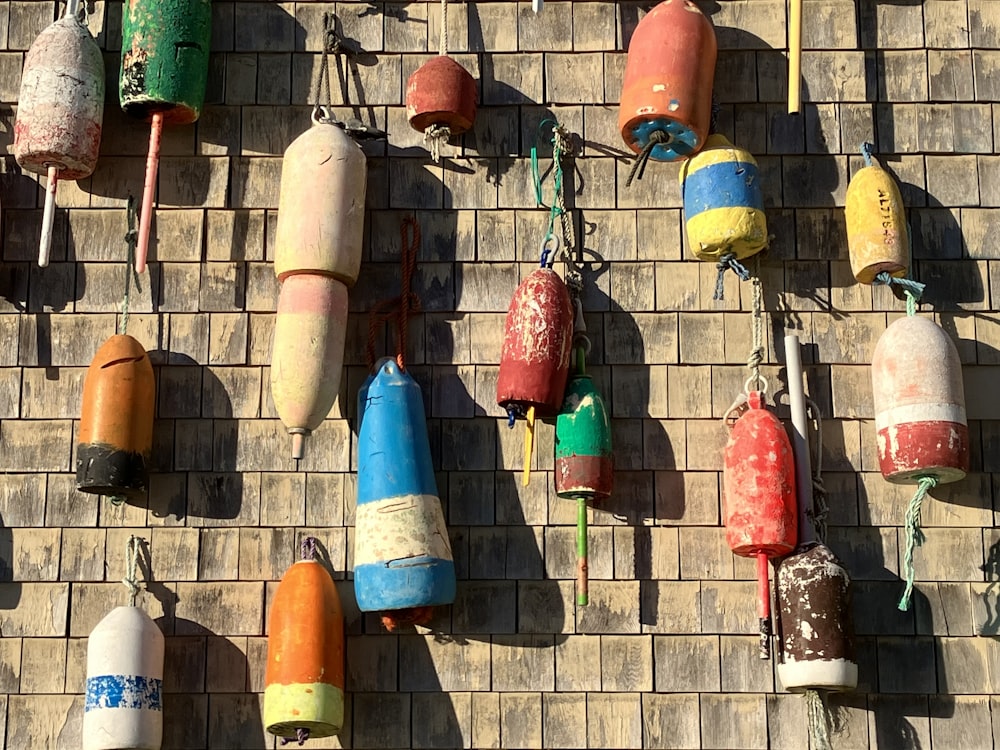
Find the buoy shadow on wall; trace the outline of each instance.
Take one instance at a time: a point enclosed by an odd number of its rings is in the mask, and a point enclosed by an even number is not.
[[[152,517],[197,525],[197,519],[237,519],[252,506],[244,503],[244,493],[260,491],[258,486],[245,486],[244,473],[237,470],[241,459],[237,417],[229,390],[233,385],[223,383],[210,367],[205,366],[183,352],[158,349],[149,352],[157,377],[157,418],[154,423],[154,444],[149,483],[148,499],[142,499]]]

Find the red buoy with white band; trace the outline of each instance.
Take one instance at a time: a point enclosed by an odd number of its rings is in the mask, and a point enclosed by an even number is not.
[[[781,423],[773,413],[764,407],[763,394],[752,390],[748,395],[748,408],[733,425],[725,451],[724,474],[724,517],[727,543],[734,554],[757,559],[760,630],[761,637],[760,657],[767,659],[770,653],[770,600],[768,560],[786,555],[794,549],[797,541],[797,514],[794,458],[790,441]]]

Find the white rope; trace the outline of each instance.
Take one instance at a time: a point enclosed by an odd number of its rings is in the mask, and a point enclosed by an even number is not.
[[[440,162],[441,151],[442,147],[447,143],[451,135],[450,129],[447,125],[431,124],[424,130],[424,143],[428,148],[435,163]]]
[[[443,56],[447,55],[448,44],[447,21],[447,0],[441,0],[441,30],[440,35],[439,54]]]
[[[752,374],[747,384],[753,383],[755,390],[766,392],[767,388],[766,383],[760,376],[760,366],[764,358],[763,329],[763,301],[759,255],[754,258],[754,266],[751,281],[752,320],[752,350],[747,360],[747,364]]]
[[[126,546],[126,577],[121,581],[129,590],[130,596],[129,605],[134,606],[139,591],[139,587],[137,583],[136,574],[138,558],[138,549],[140,538],[131,534]]]

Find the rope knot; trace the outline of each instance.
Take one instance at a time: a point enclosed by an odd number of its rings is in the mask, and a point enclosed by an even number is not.
[[[441,151],[442,147],[448,142],[451,136],[450,126],[437,124],[430,124],[424,131],[424,143],[428,148],[435,163],[440,162]]]
[[[725,271],[730,269],[737,275],[740,280],[745,281],[749,280],[750,276],[750,272],[744,265],[739,262],[735,253],[731,252],[725,252],[720,258],[716,265],[718,272],[713,300],[724,300],[724,277]]]
[[[649,139],[646,144],[635,159],[626,181],[626,187],[630,186],[634,179],[642,179],[646,165],[651,156],[652,152],[657,145],[669,143],[673,138],[670,134],[661,130],[655,130],[650,134]]]
[[[279,743],[282,747],[295,741],[301,747],[310,737],[310,731],[308,728],[300,727],[295,730],[295,738],[281,738]]]

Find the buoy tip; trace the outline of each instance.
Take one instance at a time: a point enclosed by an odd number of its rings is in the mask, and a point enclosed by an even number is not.
[[[304,453],[304,443],[305,431],[297,431],[291,432],[292,440],[292,458],[296,460],[302,460]]]

